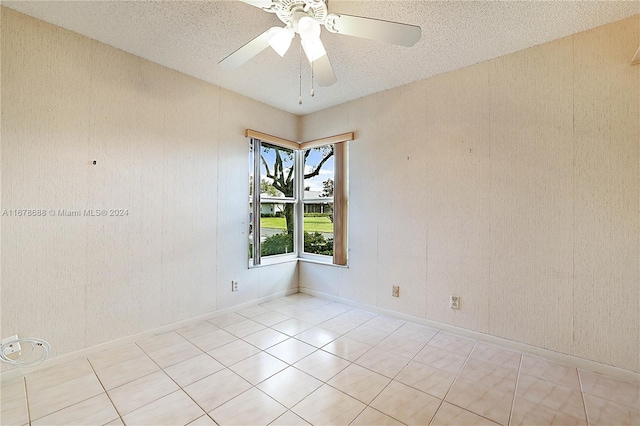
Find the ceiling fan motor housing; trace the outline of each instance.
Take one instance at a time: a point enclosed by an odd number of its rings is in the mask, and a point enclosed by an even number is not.
[[[301,17],[308,16],[314,19],[320,23],[324,24],[328,12],[326,3],[322,0],[273,0],[275,7],[275,13],[282,22],[287,25],[292,27],[293,30],[297,32],[297,22]]]

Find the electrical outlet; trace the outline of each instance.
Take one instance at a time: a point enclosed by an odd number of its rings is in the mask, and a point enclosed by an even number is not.
[[[7,355],[21,351],[21,346],[19,342],[17,342],[18,338],[17,334],[12,336],[4,339],[0,340],[0,345],[4,347],[4,355]],[[10,343],[13,342],[15,343]]]
[[[451,295],[450,298],[450,308],[453,309],[457,310],[460,309],[460,297],[458,296]]]
[[[392,296],[395,297],[399,297],[399,286],[393,286],[392,291]]]
[[[232,292],[236,292],[239,291],[239,286],[238,281],[232,281]]]

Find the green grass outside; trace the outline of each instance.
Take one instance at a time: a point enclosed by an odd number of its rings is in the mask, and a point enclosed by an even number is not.
[[[333,233],[333,223],[326,217],[304,217],[304,230],[307,232],[314,232]],[[286,229],[286,223],[285,218],[275,217],[263,217],[261,220],[261,228],[282,229]]]

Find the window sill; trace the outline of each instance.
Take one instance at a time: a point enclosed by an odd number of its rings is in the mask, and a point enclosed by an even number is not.
[[[297,262],[298,257],[294,255],[274,255],[276,256],[264,257],[260,260],[262,261],[260,265],[255,265],[250,261],[249,265],[249,269],[258,268],[262,267],[294,262]]]
[[[334,267],[338,268],[349,269],[349,265],[337,265],[333,263],[330,261],[328,262],[320,260],[307,258],[302,258],[302,257],[297,259],[298,261],[308,263],[317,264],[321,265]]]
[[[254,265],[250,263],[248,267],[249,269],[253,269],[258,268],[295,262],[302,262],[315,264],[339,268],[349,269],[349,265],[338,265],[334,264],[330,261],[325,261],[317,259],[312,259],[308,258],[284,256],[277,256],[276,258],[270,259],[262,259],[263,262],[259,265]]]

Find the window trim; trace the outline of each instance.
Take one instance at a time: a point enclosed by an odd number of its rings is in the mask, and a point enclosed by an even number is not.
[[[339,142],[334,144],[334,190],[333,203],[334,243],[333,264],[344,266],[348,265],[348,162],[348,142]]]
[[[252,253],[253,255],[250,261],[250,266],[256,267],[261,265],[260,246],[260,242],[261,228],[260,224],[261,206],[259,192],[260,194],[260,176],[261,172],[260,167],[260,162],[256,160],[256,155],[260,156],[261,145],[260,140],[253,137],[251,139],[253,159],[253,175],[251,203],[252,203],[252,219],[250,224],[253,228],[252,243],[253,249]]]

